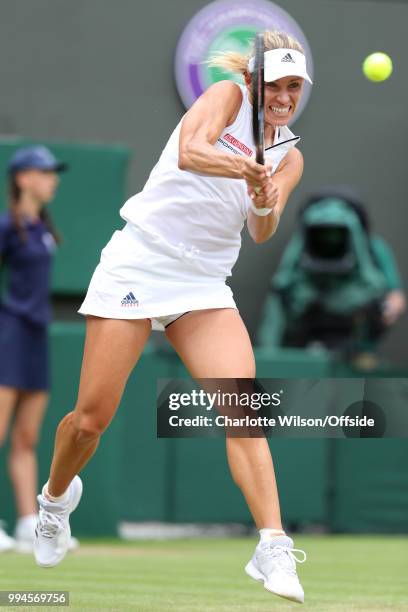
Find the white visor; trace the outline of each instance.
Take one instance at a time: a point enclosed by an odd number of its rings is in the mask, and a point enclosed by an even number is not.
[[[312,84],[312,81],[307,72],[306,67],[306,58],[304,54],[296,50],[283,48],[264,51],[264,78],[265,82],[270,82],[284,77],[291,76],[301,77]],[[254,69],[255,59],[253,56],[249,61],[248,66],[249,71],[252,73]]]

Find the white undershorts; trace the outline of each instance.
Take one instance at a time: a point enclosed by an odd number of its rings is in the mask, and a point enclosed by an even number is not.
[[[154,329],[158,329],[158,327],[163,327],[163,329],[165,329],[170,325],[183,316],[184,315],[191,311],[188,311],[184,313],[179,313],[165,316],[155,317],[152,319],[150,319],[152,324],[152,328]]]
[[[79,310],[79,314],[121,319],[150,319],[154,330],[164,331],[165,327],[187,312],[212,308],[237,308],[230,287],[225,283],[225,279],[207,275],[202,261],[198,263],[182,249],[169,243],[158,235],[148,232],[128,222],[122,230],[115,231],[110,241],[102,251],[100,261],[93,274],[86,297]]]

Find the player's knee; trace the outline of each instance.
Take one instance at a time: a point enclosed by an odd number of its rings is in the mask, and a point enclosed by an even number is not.
[[[107,429],[112,417],[110,411],[104,411],[93,409],[89,406],[86,408],[76,409],[76,413],[73,419],[74,426],[80,439],[92,439],[99,436]]]
[[[81,419],[76,431],[77,435],[77,441],[80,442],[93,440],[99,437],[103,433],[103,429],[96,423],[90,420],[86,419]]]
[[[75,432],[77,441],[80,442],[92,440],[99,437],[103,433],[104,429],[95,419],[84,416],[79,418],[75,424]]]

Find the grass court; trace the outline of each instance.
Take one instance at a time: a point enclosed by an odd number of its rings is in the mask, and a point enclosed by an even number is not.
[[[0,558],[0,590],[68,590],[70,594],[70,607],[40,607],[49,610],[117,611],[130,610],[137,612],[270,612],[297,609],[307,611],[332,612],[408,610],[408,537],[338,536],[301,536],[295,538],[295,547],[304,549],[308,555],[307,563],[298,566],[298,572],[305,590],[306,602],[302,607],[270,594],[258,583],[247,577],[243,570],[253,551],[255,539],[217,539],[124,543],[117,540],[81,540],[81,549],[68,555],[61,565],[51,569],[43,569],[36,566],[31,556],[5,552]],[[31,607],[2,607],[13,611],[40,609]]]

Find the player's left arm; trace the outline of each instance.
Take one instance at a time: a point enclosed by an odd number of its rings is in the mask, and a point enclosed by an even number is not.
[[[258,244],[266,241],[275,233],[282,213],[290,195],[300,180],[303,173],[304,166],[302,153],[296,148],[292,148],[286,155],[279,165],[276,171],[270,178],[267,185],[257,194],[253,188],[248,185],[248,193],[252,200],[253,205],[258,208],[271,208],[272,212],[264,216],[259,216],[249,210],[247,222],[248,230],[253,240]]]

